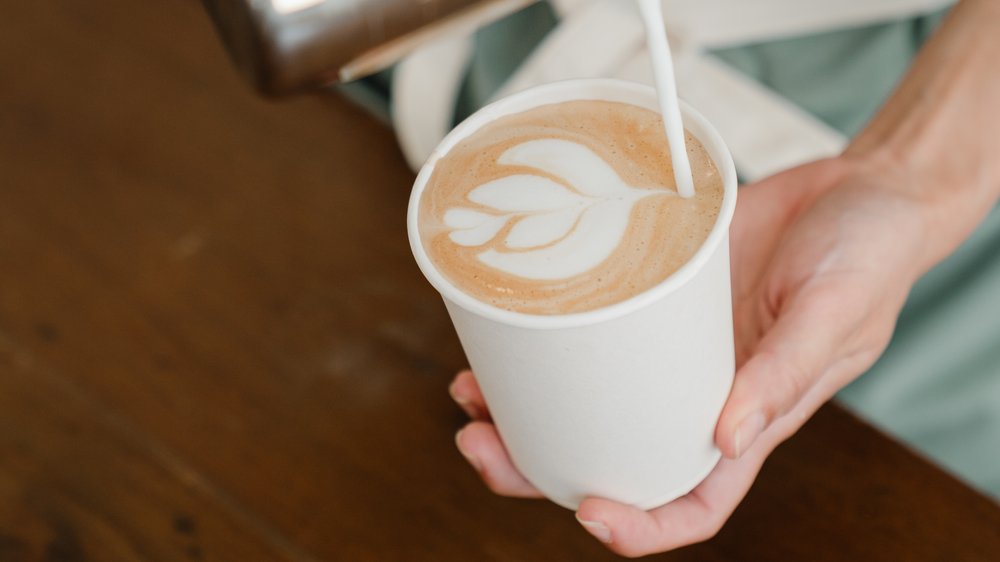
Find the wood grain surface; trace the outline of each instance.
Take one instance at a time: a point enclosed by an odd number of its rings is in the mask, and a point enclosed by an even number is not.
[[[446,394],[447,382],[464,361],[444,308],[410,259],[403,218],[412,177],[387,128],[333,95],[316,95],[275,103],[257,99],[228,63],[205,14],[197,1],[9,2],[0,21],[0,420],[0,561],[216,560],[221,561],[545,560],[614,560],[565,510],[545,502],[502,499],[489,493],[454,448],[453,435],[465,419]],[[995,560],[1000,548],[1000,507],[834,406],[827,407],[767,463],[757,484],[724,530],[713,541],[662,556],[669,561]]]

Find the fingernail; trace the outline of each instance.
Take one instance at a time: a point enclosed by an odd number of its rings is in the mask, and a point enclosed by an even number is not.
[[[456,393],[454,385],[449,387],[449,393],[453,400],[472,418],[478,418],[480,413],[478,408],[467,398]]]
[[[478,407],[472,402],[466,399],[453,396],[454,400],[465,413],[472,419],[479,419],[483,416]]]
[[[456,433],[455,439],[457,448],[462,455],[473,467],[477,472],[481,472],[482,468],[479,459],[475,456],[467,452],[463,447],[461,443],[461,436],[464,431],[464,427]]]
[[[459,395],[456,391],[456,384],[453,382],[448,388],[449,395],[452,397],[455,402],[461,405],[467,403],[467,399]]]
[[[591,534],[600,541],[606,544],[610,544],[612,540],[611,531],[606,525],[598,521],[590,521],[581,519],[578,514],[576,517],[578,522]]]
[[[746,416],[737,428],[734,437],[735,453],[737,458],[741,456],[753,443],[764,429],[766,425],[766,419],[762,412],[758,411]]]

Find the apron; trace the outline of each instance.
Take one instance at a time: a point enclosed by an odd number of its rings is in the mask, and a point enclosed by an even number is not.
[[[715,125],[732,151],[742,181],[752,181],[805,162],[838,154],[885,100],[917,50],[935,28],[950,2],[941,0],[664,0],[664,13],[674,55],[679,94]],[[982,491],[1000,499],[1000,212],[994,211],[962,247],[914,286],[889,349],[872,369],[839,394],[838,400],[861,416],[913,446]],[[493,99],[553,80],[586,77],[613,77],[653,84],[642,24],[633,1],[624,0],[555,0],[533,6],[474,35],[441,38],[407,57],[392,72],[390,116],[406,160],[416,170],[457,121]]]

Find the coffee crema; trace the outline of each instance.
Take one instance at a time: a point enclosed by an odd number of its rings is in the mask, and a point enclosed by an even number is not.
[[[472,297],[499,308],[531,314],[554,315],[588,311],[626,300],[659,284],[690,259],[707,238],[716,221],[725,191],[719,172],[700,142],[688,133],[685,137],[697,194],[688,200],[678,196],[660,114],[634,105],[608,101],[580,100],[542,106],[492,121],[464,139],[437,162],[419,203],[418,219],[420,240],[431,261],[447,280]]]

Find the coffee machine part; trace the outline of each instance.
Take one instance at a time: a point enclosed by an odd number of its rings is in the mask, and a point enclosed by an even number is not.
[[[281,95],[331,83],[348,81],[386,68],[420,44],[445,33],[470,33],[479,27],[537,1],[533,0],[203,0],[232,59],[244,76],[264,95]]]

